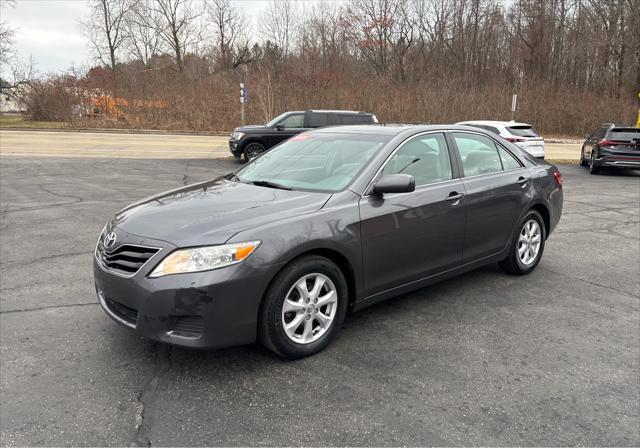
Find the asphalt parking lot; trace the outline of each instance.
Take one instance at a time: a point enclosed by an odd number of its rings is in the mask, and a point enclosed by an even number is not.
[[[593,176],[575,165],[561,165],[565,181],[565,211],[559,227],[550,238],[538,270],[526,277],[507,276],[495,265],[386,302],[349,316],[338,339],[325,352],[301,361],[287,363],[255,344],[216,352],[173,348],[142,339],[109,319],[98,306],[92,283],[92,253],[98,233],[111,214],[126,204],[159,191],[212,177],[239,167],[235,162],[215,159],[179,160],[80,158],[2,157],[0,161],[0,393],[1,445],[605,445],[640,445],[640,172]]]

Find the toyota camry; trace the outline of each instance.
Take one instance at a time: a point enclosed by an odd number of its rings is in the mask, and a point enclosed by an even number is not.
[[[116,213],[104,228],[95,249],[94,276],[98,300],[111,319],[151,339],[193,348],[218,348],[259,341],[277,354],[289,358],[300,358],[323,350],[336,336],[348,312],[495,262],[509,273],[519,275],[531,273],[541,260],[547,239],[560,219],[563,201],[562,176],[555,166],[534,158],[492,132],[464,126],[385,126],[369,125],[319,129],[297,135],[227,176],[166,192],[131,205]]]

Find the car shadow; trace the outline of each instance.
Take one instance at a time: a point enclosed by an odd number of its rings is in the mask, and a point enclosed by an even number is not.
[[[356,312],[349,313],[337,338],[326,350],[312,357],[293,362],[305,363],[312,359],[320,360],[345,349],[350,350],[349,345],[358,343],[364,340],[373,340],[385,337],[385,327],[401,324],[414,327],[429,324],[437,326],[438,316],[459,313],[464,309],[464,303],[474,298],[474,294],[469,292],[478,288],[486,291],[494,285],[499,278],[515,278],[504,273],[495,263],[458,277],[443,281],[430,286],[383,301]],[[262,368],[292,363],[276,355],[258,343],[223,349],[193,349],[156,342],[143,338],[136,338],[136,344],[142,342],[147,349],[156,352],[155,358],[167,355],[172,366],[184,371],[194,369],[210,372],[221,368],[227,372],[233,365],[242,370]],[[132,342],[129,338],[113,337],[113,343],[127,345]],[[121,331],[119,327],[114,327],[114,331]],[[126,346],[121,348],[126,352]]]

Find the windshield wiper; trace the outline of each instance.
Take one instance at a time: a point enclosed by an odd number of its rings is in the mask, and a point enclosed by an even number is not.
[[[271,188],[286,190],[292,190],[292,188],[276,183],[264,180],[257,180],[247,182],[257,186],[261,186]]]

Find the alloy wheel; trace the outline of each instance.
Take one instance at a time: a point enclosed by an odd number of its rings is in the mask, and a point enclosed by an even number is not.
[[[264,149],[261,145],[257,144],[249,144],[246,149],[246,154],[248,159],[251,160],[257,157],[263,153]]]
[[[295,282],[286,295],[282,309],[282,322],[285,333],[290,340],[298,344],[307,344],[317,341],[327,332],[334,320],[338,306],[338,299],[337,290],[331,279],[324,274],[313,273],[304,276]]]
[[[532,264],[536,259],[540,250],[542,234],[540,226],[536,220],[531,219],[524,224],[519,235],[518,246],[517,250],[520,261],[523,265],[528,266]]]

